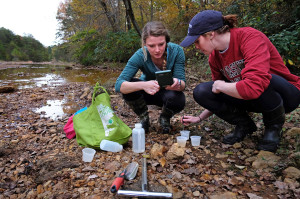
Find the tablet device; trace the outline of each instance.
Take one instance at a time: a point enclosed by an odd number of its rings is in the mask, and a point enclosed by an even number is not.
[[[156,77],[156,81],[157,80],[159,85],[161,86],[159,87],[164,87],[168,85],[172,85],[173,83],[173,78],[171,70],[162,70],[164,71],[159,71],[155,72]]]

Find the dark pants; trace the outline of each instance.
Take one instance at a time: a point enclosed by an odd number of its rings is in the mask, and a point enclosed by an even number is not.
[[[185,105],[185,96],[183,92],[181,91],[176,91],[168,90],[161,88],[155,95],[151,95],[142,90],[140,91],[135,92],[127,94],[123,94],[123,96],[124,100],[129,101],[133,101],[143,96],[144,99],[147,105],[154,105],[167,108],[173,111],[175,113],[174,114],[179,112],[183,110]],[[141,81],[141,80],[134,78],[133,77],[132,82]]]
[[[214,113],[221,110],[223,106],[229,105],[250,112],[254,112],[261,113],[270,111],[278,107],[282,102],[286,113],[288,113],[294,110],[299,106],[300,102],[300,91],[293,85],[283,78],[276,75],[272,75],[269,87],[265,91],[259,98],[252,100],[248,100],[238,99],[227,95],[223,93],[216,94],[212,92],[213,81],[199,84],[194,90],[193,95],[195,100],[198,104]]]

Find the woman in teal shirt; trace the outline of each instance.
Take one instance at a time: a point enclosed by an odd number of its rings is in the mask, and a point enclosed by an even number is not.
[[[127,64],[117,80],[115,86],[115,90],[122,93],[125,101],[130,107],[139,117],[145,131],[149,133],[149,127],[150,125],[147,105],[156,105],[162,108],[162,112],[159,118],[163,133],[169,133],[171,129],[170,122],[170,117],[184,109],[185,103],[185,96],[183,92],[185,85],[185,72],[184,68],[185,62],[185,56],[182,47],[176,44],[170,42],[170,37],[168,32],[164,25],[160,22],[155,21],[153,22],[148,22],[143,29],[141,41],[142,41],[142,48],[135,52],[135,53],[129,60]],[[156,80],[155,72],[162,70],[171,70],[174,84],[161,88]],[[135,78],[136,73],[141,70],[142,74],[139,78]]]

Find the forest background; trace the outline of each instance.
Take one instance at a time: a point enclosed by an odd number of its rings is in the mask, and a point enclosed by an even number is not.
[[[254,27],[266,34],[276,47],[290,70],[300,72],[300,1],[288,0],[228,0],[224,1],[218,0],[136,0],[132,1],[128,0],[66,0],[60,4],[57,13],[57,19],[60,25],[56,36],[63,41],[58,45],[49,47],[45,47],[31,36],[22,37],[18,35],[14,35],[11,31],[4,28],[0,28],[0,60],[11,61],[25,61],[29,60],[38,62],[52,60],[78,63],[85,66],[96,65],[100,65],[106,62],[123,63],[127,61],[137,49],[141,47],[140,38],[141,30],[147,21],[162,21],[167,27],[170,33],[172,42],[176,43],[180,43],[186,35],[189,22],[195,14],[203,10],[210,9],[222,11],[223,15],[232,14],[237,14],[239,19],[239,27],[248,26]],[[194,63],[200,60],[204,60],[202,65],[207,68],[207,57],[195,50],[194,45],[185,50],[188,63]]]

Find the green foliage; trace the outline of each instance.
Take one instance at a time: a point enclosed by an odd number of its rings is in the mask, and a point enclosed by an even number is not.
[[[286,0],[287,1],[279,0],[253,0],[249,1],[239,0],[233,0],[229,1],[212,1],[205,9],[214,9],[222,11],[223,15],[232,14],[237,14],[239,19],[239,27],[248,26],[258,29],[267,35],[278,50],[287,65],[298,65],[300,68],[300,56],[299,52],[300,38],[299,28],[300,22],[299,23],[300,17],[300,1]]]
[[[2,27],[1,29],[0,27],[0,60],[9,61],[26,61],[30,60],[36,62],[49,61],[49,56],[47,48],[44,47],[40,42],[36,40],[31,36],[26,36],[22,37],[18,35],[14,35],[12,31],[9,30]]]
[[[282,31],[269,37],[272,42],[276,47],[279,52],[283,57],[284,60],[287,65],[294,65],[294,63],[300,63],[300,20],[297,20],[295,24],[290,27],[290,28],[282,30]]]
[[[82,31],[77,33],[73,36],[70,39],[71,43],[75,45],[76,45],[75,51],[73,56],[75,60],[76,60],[81,64],[86,66],[89,65],[93,65],[97,63],[97,59],[94,52],[95,49],[98,41],[98,34],[96,30],[92,29],[88,31]]]
[[[75,62],[74,58],[73,57],[75,50],[76,44],[73,44],[69,42],[65,42],[65,43],[60,44],[51,48],[53,56],[56,61],[71,62]]]
[[[238,14],[239,27],[250,26],[259,30],[266,34],[274,44],[285,61],[287,65],[295,66],[300,65],[299,54],[299,41],[300,1],[288,0],[229,0],[223,1],[217,0],[205,1],[195,0],[197,1],[184,0],[180,1],[162,0],[151,1],[149,0],[132,1],[133,9],[137,21],[140,28],[148,21],[153,20],[159,20],[164,22],[171,34],[172,41],[176,43],[180,43],[186,35],[189,22],[193,16],[201,10],[212,9],[222,11],[223,15],[232,14]],[[77,0],[70,4],[66,2],[58,11],[57,17],[61,24],[60,34],[67,41],[68,45],[59,45],[55,52],[65,52],[68,54],[63,59],[70,59],[71,54],[79,63],[86,65],[98,64],[105,61],[120,62],[126,62],[130,57],[140,46],[140,39],[134,31],[124,32],[109,32],[112,28],[108,19],[103,15],[99,16],[98,13],[102,8],[97,0],[92,0],[87,3],[83,0]],[[120,25],[120,29],[127,27],[126,14],[123,3],[111,5],[107,4],[109,11],[116,10],[120,11],[117,16],[115,23]],[[190,47],[186,52],[187,60],[198,61],[205,58],[194,47]],[[0,45],[0,52],[7,48]],[[59,46],[64,49],[58,50]]]
[[[59,60],[58,51],[62,52],[64,51],[68,53],[71,52],[73,59],[81,64],[86,66],[91,65],[96,65],[96,64],[108,61],[111,62],[126,62],[139,47],[140,42],[140,38],[138,34],[133,30],[126,32],[110,32],[105,35],[100,35],[96,30],[92,29],[91,30],[78,32],[73,36],[69,40],[69,45],[62,45],[56,49],[55,58]],[[58,50],[62,47],[63,49]]]
[[[133,30],[131,30],[127,32],[109,32],[106,36],[101,38],[99,41],[95,50],[95,54],[97,55],[97,59],[102,62],[105,61],[122,62],[126,62],[134,53],[139,47],[140,49],[140,38],[138,34]]]

